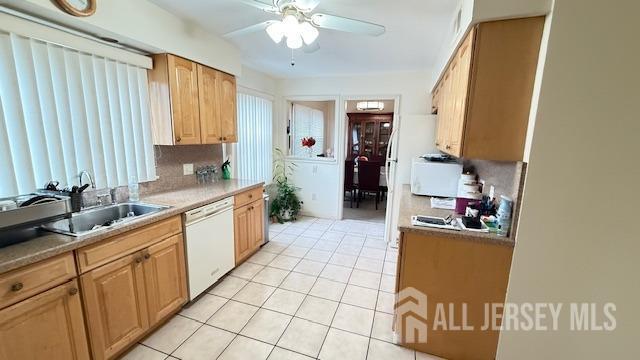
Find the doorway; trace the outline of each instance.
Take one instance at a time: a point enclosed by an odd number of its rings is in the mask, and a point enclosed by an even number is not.
[[[398,109],[398,99],[393,97],[383,97],[379,98],[355,98],[345,100],[345,128],[343,169],[344,167],[343,186],[342,219],[347,220],[370,222],[380,224],[385,224],[385,238],[390,223],[391,209],[393,190],[393,182],[392,178],[395,174],[395,151],[393,138],[399,125],[397,113]]]

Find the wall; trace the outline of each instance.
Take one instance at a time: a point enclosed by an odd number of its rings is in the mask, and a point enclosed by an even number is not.
[[[236,47],[219,37],[210,34],[201,28],[185,22],[169,12],[146,0],[116,0],[98,1],[97,10],[93,16],[82,18],[70,16],[58,9],[51,0],[4,0],[1,4],[86,32],[117,39],[123,42],[151,52],[170,52],[193,60],[232,74],[241,74],[240,52]]]
[[[637,345],[640,293],[638,256],[640,249],[637,232],[637,205],[640,201],[637,190],[640,123],[638,119],[637,104],[640,97],[638,62],[640,55],[640,43],[637,39],[637,15],[640,11],[640,3],[632,0],[617,1],[613,7],[609,2],[576,0],[556,0],[554,7],[546,59],[542,80],[518,234],[506,301],[516,303],[540,301],[546,302],[571,302],[614,302],[616,306],[617,329],[613,332],[582,332],[569,330],[569,310],[562,310],[559,331],[502,332],[499,343],[497,359],[640,359],[640,349]]]
[[[403,72],[397,73],[372,74],[359,76],[287,79],[280,81],[281,92],[282,96],[337,96],[341,99],[336,116],[339,128],[344,128],[345,117],[344,100],[354,100],[359,97],[380,99],[391,98],[396,95],[400,97],[400,110],[398,114],[401,119],[398,148],[399,163],[398,168],[397,189],[401,184],[410,182],[410,158],[434,150],[435,118],[429,115],[430,99],[427,94],[429,90],[426,85],[429,72]],[[300,163],[297,170],[296,185],[302,187],[302,195],[311,199],[310,192],[321,191],[316,200],[310,200],[305,204],[313,204],[313,208],[323,209],[319,216],[334,218],[338,216],[337,209],[341,209],[341,167],[336,163],[326,164]],[[344,158],[344,134],[337,134],[338,148],[337,159]],[[275,139],[276,144],[284,144],[285,136]],[[284,129],[284,120],[280,115],[278,128]],[[397,219],[397,206],[394,206],[394,219]]]

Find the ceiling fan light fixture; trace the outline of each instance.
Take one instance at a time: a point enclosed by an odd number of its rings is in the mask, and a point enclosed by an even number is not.
[[[269,36],[275,43],[279,44],[282,40],[285,34],[284,27],[282,23],[283,22],[277,21],[269,25],[266,29],[266,31]]]
[[[363,101],[356,104],[356,108],[360,111],[380,111],[384,110],[384,102],[376,101]]]
[[[284,32],[287,37],[292,37],[300,33],[300,25],[297,18],[293,15],[289,14],[284,17],[282,21]]]
[[[287,46],[291,49],[297,49],[301,48],[303,44],[303,40],[300,34],[295,34],[295,36],[287,36]]]
[[[312,25],[308,22],[304,21],[300,26],[300,32],[303,40],[306,45],[310,45],[311,44],[316,40],[319,35],[319,31]]]

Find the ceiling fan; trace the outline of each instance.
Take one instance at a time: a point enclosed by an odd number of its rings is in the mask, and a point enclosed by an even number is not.
[[[378,36],[384,34],[386,30],[384,26],[372,23],[324,13],[312,13],[321,0],[274,0],[270,2],[266,0],[241,0],[241,2],[274,15],[282,16],[282,20],[270,20],[225,34],[224,37],[234,37],[246,34],[265,30],[272,40],[276,43],[281,43],[285,37],[287,47],[291,49],[298,49],[306,45],[309,53],[318,49],[317,43],[312,47],[319,35],[318,28],[327,29],[373,36]]]

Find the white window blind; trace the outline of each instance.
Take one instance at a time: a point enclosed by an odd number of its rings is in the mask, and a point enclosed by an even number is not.
[[[322,111],[298,104],[293,104],[293,123],[292,130],[293,136],[292,143],[292,156],[308,157],[309,151],[307,148],[302,146],[302,139],[306,137],[312,137],[316,140],[316,144],[312,148],[312,152],[313,156],[324,153],[324,114]]]
[[[240,93],[237,94],[238,123],[238,141],[236,145],[237,159],[237,174],[240,179],[246,179],[262,181],[269,184],[272,180],[272,129],[273,107],[272,101],[261,97]]]
[[[98,188],[126,185],[132,175],[142,182],[156,179],[152,135],[150,126],[147,77],[146,69],[13,34],[0,32],[0,167],[4,174],[0,178],[0,197],[30,192],[41,187],[49,180],[57,180],[66,185],[76,185],[79,171],[88,170],[93,175]]]

